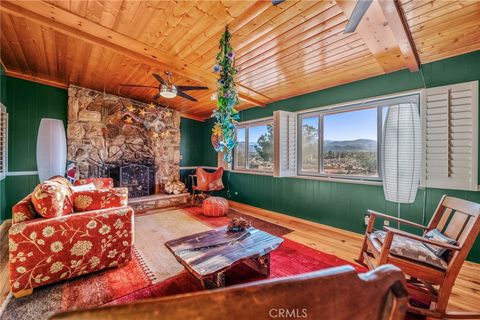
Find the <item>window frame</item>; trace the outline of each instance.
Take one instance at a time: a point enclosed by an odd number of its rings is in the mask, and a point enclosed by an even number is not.
[[[417,105],[420,111],[420,104],[421,100],[418,91],[403,95],[392,97],[386,97],[358,103],[352,103],[322,108],[314,110],[298,113],[297,118],[297,175],[303,177],[316,177],[330,179],[361,180],[375,182],[383,182],[383,175],[381,165],[381,148],[383,136],[383,108],[389,105],[413,100]],[[329,115],[362,110],[372,109],[377,108],[377,176],[367,176],[336,174],[331,174],[323,172],[323,161],[324,116]],[[302,142],[302,120],[311,117],[318,117],[318,134],[319,138],[318,149],[318,171],[306,171],[302,170],[302,162],[303,156],[302,151],[303,147]]]
[[[238,160],[237,155],[237,147],[234,148],[233,155],[233,171],[244,173],[255,173],[262,174],[273,175],[273,167],[271,171],[253,169],[249,168],[249,160],[248,162],[249,154],[248,148],[249,142],[249,136],[248,132],[250,127],[255,127],[265,125],[271,125],[275,131],[275,129],[273,121],[273,117],[266,118],[255,120],[242,122],[237,124],[235,130],[235,141],[236,141],[238,129],[245,129],[245,167],[238,167],[237,160]],[[273,164],[274,159],[272,159]]]

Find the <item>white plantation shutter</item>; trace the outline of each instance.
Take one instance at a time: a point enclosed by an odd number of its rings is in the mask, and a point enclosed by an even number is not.
[[[274,111],[274,177],[285,177],[296,176],[297,172],[296,167],[296,162],[297,154],[296,150],[297,142],[297,114],[295,113],[283,111]]]
[[[426,89],[425,101],[422,113],[424,133],[424,168],[423,185],[427,187],[466,190],[478,190],[478,178],[477,174],[478,164],[478,81],[463,83]]]
[[[0,103],[0,180],[6,177],[7,169],[7,145],[8,139],[7,135],[8,131],[8,115],[6,112],[6,108]]]

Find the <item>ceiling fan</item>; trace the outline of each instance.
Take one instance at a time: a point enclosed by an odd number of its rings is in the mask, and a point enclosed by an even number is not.
[[[167,75],[167,80],[165,80],[158,74],[154,73],[152,74],[160,84],[157,86],[151,86],[128,84],[123,84],[119,86],[124,87],[128,87],[151,88],[156,88],[160,91],[151,99],[154,101],[161,97],[170,99],[179,96],[194,102],[199,101],[191,96],[185,93],[184,91],[198,90],[208,90],[208,87],[202,86],[190,86],[174,85],[171,80],[173,74],[170,72],[165,72],[166,77]]]
[[[373,0],[357,0],[355,7],[349,19],[346,27],[344,31],[344,34],[349,33],[353,33],[356,29],[361,20],[371,4]],[[275,6],[280,4],[284,2],[286,0],[272,0],[272,4]]]

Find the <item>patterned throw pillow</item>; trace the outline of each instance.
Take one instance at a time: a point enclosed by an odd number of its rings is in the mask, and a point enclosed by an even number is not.
[[[438,268],[445,270],[447,267],[447,263],[442,259],[438,257],[421,242],[420,241],[397,235],[395,235],[392,242],[390,249],[390,253],[397,256],[431,265]],[[386,232],[381,230],[377,230],[379,231],[374,231],[374,235],[379,242],[383,244],[386,236]]]
[[[54,180],[47,180],[39,184],[34,190],[32,194],[31,199],[33,205],[38,214],[45,218],[52,218],[62,216],[71,213],[73,209],[71,202],[71,192],[70,188],[57,178],[52,179]]]
[[[95,185],[96,189],[109,189],[113,188],[113,179],[109,178],[87,178],[83,179],[80,179],[75,181],[74,185],[77,186],[92,183]]]
[[[440,242],[454,245],[456,244],[456,240],[448,237],[443,234],[437,229],[432,229],[425,234],[424,237],[425,238]],[[448,254],[448,249],[425,243],[424,245],[429,249],[437,256],[441,258],[445,258]]]
[[[123,207],[128,205],[128,188],[114,188],[112,189],[104,189],[89,191],[85,191],[75,192],[72,197],[74,209],[75,212],[83,212],[111,208]]]
[[[92,191],[97,189],[93,183],[89,183],[89,184],[80,185],[76,186],[72,186],[71,189],[73,193],[87,191]]]

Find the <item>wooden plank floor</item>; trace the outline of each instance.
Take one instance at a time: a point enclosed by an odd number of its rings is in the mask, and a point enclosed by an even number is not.
[[[362,244],[363,236],[355,233],[320,224],[257,208],[238,203],[231,202],[231,206],[236,209],[245,213],[268,221],[295,230],[284,237],[289,239],[352,262],[357,258]],[[472,262],[466,262],[462,268],[455,284],[449,304],[448,309],[458,311],[480,311],[480,265]],[[0,305],[4,301],[9,292],[8,277],[8,252],[7,237],[3,236],[0,240]]]
[[[324,252],[332,254],[340,258],[353,262],[357,259],[362,245],[363,235],[340,229],[308,221],[266,210],[230,201],[231,207],[239,211],[270,222],[295,230],[284,237]],[[480,312],[480,264],[466,261],[456,281],[449,302],[448,311],[467,311]]]

